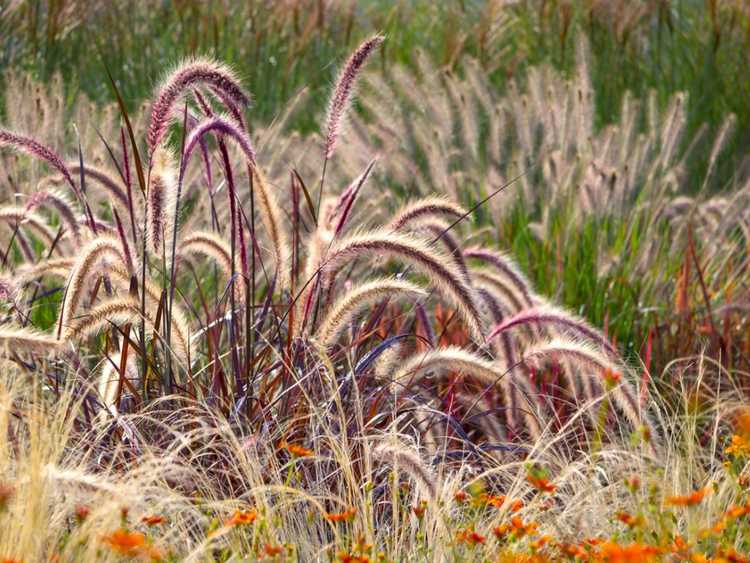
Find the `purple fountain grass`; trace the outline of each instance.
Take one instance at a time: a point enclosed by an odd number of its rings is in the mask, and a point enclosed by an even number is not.
[[[324,265],[326,271],[334,271],[346,262],[364,254],[375,254],[396,256],[413,264],[426,275],[438,290],[452,301],[461,317],[474,338],[481,333],[482,322],[474,300],[472,290],[460,272],[452,267],[449,259],[431,249],[422,241],[414,237],[393,234],[383,230],[355,235],[341,241],[333,247]]]
[[[487,342],[491,341],[500,334],[515,327],[529,324],[548,325],[564,329],[578,336],[582,337],[605,350],[614,360],[619,358],[618,352],[605,336],[601,334],[583,320],[557,307],[546,304],[529,309],[524,310],[496,325],[487,337]]]
[[[59,172],[65,179],[79,199],[83,202],[83,197],[73,179],[70,171],[60,156],[50,148],[29,137],[18,134],[0,127],[0,147],[5,146],[9,147],[29,155],[37,159],[45,161]]]
[[[83,296],[84,289],[91,280],[91,275],[95,270],[102,258],[109,256],[114,258],[121,263],[125,262],[120,241],[110,237],[100,236],[89,243],[81,252],[75,264],[71,270],[63,299],[62,310],[60,317],[58,332],[70,325],[73,320]]]
[[[48,206],[54,209],[58,214],[61,220],[68,228],[76,244],[79,244],[81,239],[80,227],[70,204],[63,194],[49,190],[41,190],[34,193],[27,202],[25,208],[27,212],[31,212],[38,207]]]
[[[320,206],[323,199],[325,178],[328,161],[332,158],[347,114],[350,108],[354,91],[358,77],[367,60],[373,51],[384,41],[384,37],[380,35],[375,35],[361,44],[348,60],[338,76],[334,90],[330,99],[325,127],[326,133],[324,148],[324,157],[316,213],[319,217]]]
[[[512,260],[502,253],[490,249],[479,247],[470,247],[463,250],[464,258],[469,259],[478,259],[491,265],[507,278],[518,290],[522,294],[527,306],[533,306],[533,300],[531,294],[531,285]]]
[[[339,218],[334,230],[334,236],[338,236],[343,230],[349,217],[352,208],[360,191],[370,174],[377,160],[373,158],[367,166],[364,172],[353,181],[340,195],[336,213]]]
[[[250,97],[242,88],[233,72],[226,66],[210,60],[200,58],[187,61],[178,66],[176,70],[169,74],[157,91],[151,113],[147,136],[147,142],[151,155],[165,136],[174,107],[181,95],[199,85],[208,85],[218,91],[236,106],[243,108],[250,104]]]
[[[351,105],[351,101],[357,79],[369,56],[384,40],[383,35],[375,35],[362,43],[349,59],[339,74],[333,94],[330,100],[326,122],[325,160],[330,159],[333,155],[343,122]]]
[[[396,213],[389,225],[392,230],[397,231],[414,222],[446,215],[451,216],[455,218],[463,216],[466,212],[462,207],[444,197],[430,197],[417,200],[409,203]]]
[[[556,338],[526,351],[523,355],[522,362],[526,363],[533,360],[553,359],[559,361],[567,360],[583,369],[587,368],[596,370],[603,374],[602,381],[611,387],[614,399],[617,405],[629,420],[635,429],[643,425],[647,427],[651,437],[650,448],[657,452],[659,447],[655,443],[659,435],[654,424],[646,413],[641,412],[638,403],[637,394],[633,385],[627,378],[627,370],[623,368],[619,362],[614,362],[590,346],[573,340]]]
[[[113,176],[105,170],[89,165],[84,165],[83,170],[87,180],[91,179],[96,181],[100,185],[118,202],[127,206],[129,201],[127,191],[122,188],[119,181]],[[67,166],[72,174],[80,174],[81,168],[80,163],[71,163]]]

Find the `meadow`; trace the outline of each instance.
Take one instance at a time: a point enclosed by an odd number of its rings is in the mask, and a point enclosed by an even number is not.
[[[641,0],[400,2],[325,0],[284,2],[13,0],[0,7],[0,429],[0,561],[15,561],[750,561],[750,343],[747,284],[750,243],[748,166],[750,14],[742,1]]]

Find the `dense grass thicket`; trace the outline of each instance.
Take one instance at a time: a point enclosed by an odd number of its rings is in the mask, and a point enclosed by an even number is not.
[[[0,151],[0,557],[8,561],[154,560],[505,561],[746,561],[750,546],[750,341],[746,311],[748,254],[747,99],[742,100],[748,17],[744,3],[654,1],[390,3],[380,2],[40,2],[20,0],[0,7],[4,41]]]

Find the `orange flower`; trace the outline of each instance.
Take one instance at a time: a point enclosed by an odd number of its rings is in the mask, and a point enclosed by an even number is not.
[[[302,446],[294,444],[289,444],[285,442],[282,442],[281,447],[289,452],[296,457],[308,457],[313,455],[315,453],[313,451]]]
[[[623,546],[613,542],[607,542],[602,544],[599,548],[597,556],[603,560],[612,563],[621,563],[630,562],[639,563],[657,561],[661,550],[657,547],[643,544],[635,543]]]
[[[491,506],[497,508],[501,508],[505,502],[507,498],[503,495],[493,495],[486,493],[481,493],[476,500],[477,505],[482,506]]]
[[[361,553],[368,553],[372,551],[373,547],[372,543],[367,543],[366,539],[363,535],[359,535],[359,536],[354,547],[354,551]]]
[[[538,550],[546,545],[552,541],[552,537],[548,535],[544,535],[531,542],[530,545],[534,550]]]
[[[236,510],[234,514],[228,519],[224,523],[225,526],[229,527],[241,525],[247,525],[252,523],[256,520],[258,515],[256,509],[252,509],[247,511]]]
[[[15,491],[13,487],[6,483],[0,482],[0,511],[5,510],[10,500],[13,496]]]
[[[608,368],[604,370],[604,379],[608,386],[613,386],[619,383],[622,377],[621,373]]]
[[[527,476],[527,480],[539,491],[545,493],[554,493],[556,489],[556,486],[552,484],[544,477],[538,476],[532,474]]]
[[[626,479],[626,484],[631,492],[634,492],[640,487],[641,483],[640,477],[636,475],[632,475]]]
[[[709,492],[709,488],[704,487],[688,495],[680,496],[672,496],[667,498],[667,504],[674,506],[680,506],[687,507],[694,506],[700,503]]]
[[[344,552],[339,552],[338,555],[338,559],[343,563],[369,563],[369,558],[364,555],[359,555],[351,554]]]
[[[742,435],[746,436],[750,436],[750,407],[745,407],[736,415],[735,424],[735,430]]]
[[[738,553],[734,548],[729,548],[724,550],[719,550],[719,556],[732,563],[750,563],[750,559],[747,558]]]
[[[467,529],[458,532],[457,537],[457,541],[460,543],[465,543],[470,546],[473,547],[477,545],[485,543],[486,537],[478,533],[472,528],[465,528]]]
[[[510,526],[507,524],[501,524],[501,525],[494,527],[492,530],[493,533],[498,540],[502,540],[510,531]]]
[[[266,543],[264,546],[264,552],[270,557],[275,557],[281,554],[285,549],[281,546],[274,546],[270,544]]]
[[[142,522],[149,526],[154,526],[162,524],[168,520],[164,516],[158,515],[144,515],[141,520]]]
[[[672,552],[684,552],[688,550],[689,546],[682,536],[678,535],[674,539],[672,547]]]
[[[622,522],[628,526],[632,528],[633,527],[641,526],[644,521],[642,515],[635,516],[623,511],[619,512],[615,515],[616,519]]]
[[[523,501],[519,499],[516,499],[511,502],[510,507],[510,511],[514,513],[519,511],[524,505]]]
[[[522,519],[518,516],[514,516],[511,520],[511,524],[513,528],[514,533],[517,538],[520,538],[533,533],[537,530],[538,526],[535,522],[524,523]]]
[[[735,457],[739,457],[750,456],[750,435],[746,435],[734,434],[731,438],[731,444],[725,448],[725,452],[727,455],[731,455]]]
[[[76,520],[80,523],[86,520],[90,513],[90,508],[84,505],[77,505],[74,512]]]
[[[425,513],[427,506],[427,502],[425,501],[421,501],[419,505],[412,508],[412,509],[416,516],[420,519],[422,519]]]
[[[160,561],[164,558],[162,552],[154,546],[148,543],[145,535],[139,532],[133,532],[121,528],[103,537],[103,542],[118,554],[130,557],[138,557],[152,560],[153,561]]]
[[[463,490],[459,490],[454,494],[454,498],[457,502],[462,503],[466,502],[468,498],[468,494],[464,491]]]
[[[102,538],[104,543],[108,545],[112,550],[119,554],[124,555],[131,556],[139,554],[141,550],[146,544],[146,538],[144,534],[139,532],[131,532],[125,529],[121,528]]]
[[[731,519],[735,519],[741,516],[746,515],[750,515],[750,503],[744,507],[736,505],[731,505],[725,512],[725,517]]]
[[[588,560],[588,551],[580,545],[572,544],[560,544],[559,548],[563,554],[571,558],[577,558],[583,560]]]
[[[339,513],[325,513],[325,517],[328,521],[333,522],[344,522],[353,520],[356,514],[356,508],[352,507],[343,512]]]

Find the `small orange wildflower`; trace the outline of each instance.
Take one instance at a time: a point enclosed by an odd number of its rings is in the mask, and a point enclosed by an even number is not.
[[[661,551],[658,547],[645,544],[635,543],[622,546],[614,542],[607,542],[602,544],[599,548],[597,556],[608,562],[612,563],[639,562],[637,563],[656,561]]]
[[[615,514],[615,518],[630,527],[635,527],[643,525],[643,517],[639,515],[638,516],[634,516],[624,511],[622,511]]]
[[[285,449],[295,457],[307,457],[315,455],[313,451],[302,446],[295,444],[290,444],[284,441],[281,445],[282,448]]]
[[[511,524],[513,528],[514,533],[517,538],[520,538],[533,533],[537,530],[538,526],[535,522],[524,523],[522,519],[518,516],[514,516],[511,520]]]
[[[420,520],[423,518],[427,508],[427,502],[425,501],[421,501],[418,505],[413,507],[412,509],[414,513]]]
[[[532,484],[532,486],[541,492],[546,493],[554,493],[557,487],[549,482],[545,477],[537,476],[532,474],[527,476],[527,480]]]
[[[373,547],[372,543],[367,543],[366,538],[361,533],[358,537],[356,542],[354,546],[354,551],[361,553],[368,553],[372,551]]]
[[[592,537],[590,538],[585,539],[583,543],[592,546],[596,546],[600,545],[604,543],[604,541],[602,538]]]
[[[502,540],[507,536],[510,531],[510,524],[501,524],[501,525],[494,527],[492,530],[493,533],[498,540]]]
[[[10,485],[6,483],[0,482],[0,511],[5,510],[10,500],[13,496],[16,490]]]
[[[465,543],[470,546],[473,547],[477,545],[485,543],[486,537],[477,532],[472,528],[470,527],[458,532],[457,537],[457,541],[460,543]]]
[[[619,383],[622,377],[621,373],[618,372],[609,368],[604,370],[604,377],[605,381],[609,386],[613,386]]]
[[[236,510],[232,516],[224,522],[224,526],[229,527],[237,526],[242,525],[247,525],[252,523],[256,520],[258,515],[256,509],[251,509],[246,511]]]
[[[750,504],[746,505],[747,506],[731,505],[725,512],[725,517],[731,519],[735,519],[740,517],[744,515],[750,515]]]
[[[530,545],[534,550],[539,550],[543,547],[548,544],[552,541],[552,537],[548,535],[544,535],[531,542]]]
[[[359,555],[342,552],[337,554],[339,560],[343,563],[369,563],[369,558],[364,555]]]
[[[148,543],[146,537],[143,533],[130,531],[121,528],[103,537],[103,542],[113,551],[118,554],[130,557],[138,557],[150,559],[153,561],[162,561],[163,555],[159,549]]]
[[[676,535],[673,542],[672,547],[672,551],[676,553],[680,552],[684,552],[689,549],[689,545],[681,535]]]
[[[637,475],[632,475],[626,479],[626,484],[630,491],[634,492],[640,487],[641,483],[640,477]]]
[[[352,507],[342,512],[338,513],[325,513],[325,519],[331,522],[345,522],[353,520],[356,514],[356,508]]]
[[[77,522],[80,523],[84,522],[88,517],[90,513],[90,507],[83,505],[79,505],[75,507],[74,515]]]
[[[516,499],[511,502],[510,507],[510,511],[514,513],[519,511],[524,505],[523,501],[519,499]]]
[[[750,559],[740,554],[733,548],[727,548],[729,549],[719,550],[719,556],[732,563],[750,563]]]
[[[584,560],[588,559],[588,551],[580,545],[574,544],[562,544],[558,546],[561,552],[569,557]]]
[[[264,553],[270,557],[275,557],[283,553],[284,549],[282,546],[274,546],[270,544],[266,543],[264,546]]]
[[[461,490],[459,490],[454,494],[454,498],[457,502],[462,503],[466,502],[468,499],[468,495],[465,491]]]
[[[750,436],[750,407],[745,407],[736,415],[735,422],[735,428],[738,433],[746,436]]]
[[[506,497],[503,495],[494,495],[486,493],[481,493],[476,499],[476,504],[480,506],[491,506],[497,508],[502,507],[506,500]]]
[[[144,515],[141,520],[142,522],[149,526],[154,526],[162,524],[168,520],[164,516],[158,515]]]
[[[750,435],[733,434],[731,438],[731,444],[725,448],[725,454],[736,457],[743,457],[750,456]]]
[[[694,506],[700,503],[710,491],[706,486],[693,492],[688,495],[668,497],[667,504],[673,506],[680,506],[687,507]]]

